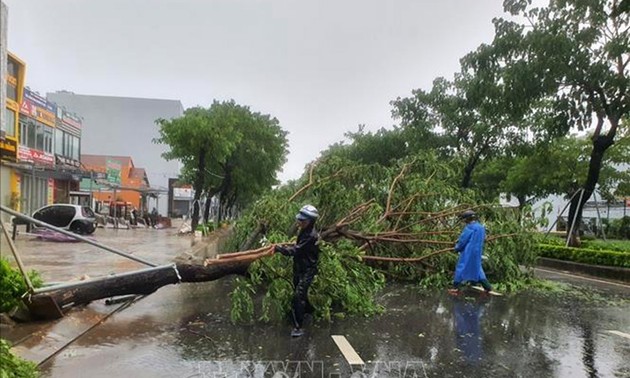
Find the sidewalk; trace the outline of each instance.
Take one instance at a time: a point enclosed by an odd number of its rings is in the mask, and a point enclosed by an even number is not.
[[[104,322],[107,318],[144,298],[139,296],[133,300],[113,305],[106,305],[104,300],[95,301],[85,306],[73,307],[63,318],[52,321],[40,321],[18,324],[14,327],[2,330],[2,337],[12,342],[14,352],[24,358],[40,364],[54,356],[79,337]],[[22,235],[17,237],[16,246],[27,269],[36,269],[47,282],[56,282],[72,280],[84,274],[91,278],[143,268],[143,265],[83,243],[59,243],[38,241],[29,236]],[[146,259],[157,264],[171,264],[177,256],[186,256],[192,250],[203,248],[208,241],[194,240],[191,235],[177,236],[177,227],[162,230],[150,229],[120,230],[99,228],[93,236],[100,242]],[[211,243],[217,244],[213,239]]]
[[[534,268],[534,273],[536,277],[553,281],[558,281],[568,283],[576,286],[599,290],[605,293],[624,296],[630,298],[630,285],[626,283],[614,280],[606,279],[588,275],[575,273],[570,271],[538,266],[539,267]]]

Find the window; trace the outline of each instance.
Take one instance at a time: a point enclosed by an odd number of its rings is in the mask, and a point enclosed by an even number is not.
[[[71,157],[75,160],[80,160],[80,140],[78,137],[74,136],[73,137],[73,144],[72,153]]]
[[[5,115],[6,113],[5,123],[6,124],[2,125],[2,129],[5,130],[7,136],[15,136],[15,126],[16,114],[13,110],[6,108]]]
[[[28,125],[27,129],[28,133],[26,146],[29,147],[34,147],[36,144],[36,125],[31,121],[27,121],[27,125]]]
[[[23,117],[21,114],[19,119],[20,133],[20,144],[24,145],[24,146],[49,153],[53,153],[53,137],[54,129],[34,120]]]
[[[28,124],[26,118],[20,114],[19,119],[20,139],[20,144],[27,146],[28,144]]]
[[[8,98],[14,101],[17,101],[17,86],[18,70],[18,66],[16,62],[9,58],[7,62],[7,72],[8,76],[6,81],[6,93]]]
[[[16,78],[18,77],[18,65],[13,59],[9,58],[7,61],[7,74]]]
[[[55,133],[55,146],[54,150],[56,154],[61,155],[63,155],[63,150],[64,132],[56,128]]]
[[[17,87],[11,83],[12,82],[8,79],[6,84],[6,88],[7,98],[8,98],[14,101],[17,101]]]
[[[36,124],[36,132],[35,130],[36,136],[36,141],[34,146],[33,147],[38,150],[43,151],[44,151],[44,130],[43,126],[38,124],[37,126]]]
[[[43,151],[50,153],[54,152],[53,151],[53,129],[50,127],[43,126],[44,138],[44,146]]]

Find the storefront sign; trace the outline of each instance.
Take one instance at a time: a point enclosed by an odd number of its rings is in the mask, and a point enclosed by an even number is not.
[[[20,108],[20,112],[25,115],[29,116],[49,126],[55,127],[56,114],[57,110],[56,105],[45,100],[46,99],[25,88],[24,91],[23,101]]]
[[[44,165],[53,166],[55,160],[54,155],[41,151],[33,149],[20,145],[18,148],[18,159],[21,161]]]
[[[55,180],[51,178],[49,178],[48,181],[48,187],[47,200],[47,204],[50,205],[54,203],[54,194],[55,184]]]
[[[113,160],[108,159],[106,162],[107,181],[113,184],[121,185],[121,166],[120,162]]]
[[[193,193],[194,193],[192,188],[173,188],[173,197],[177,199],[192,199],[193,197]]]
[[[55,155],[55,158],[56,164],[75,168],[79,168],[80,166],[80,162],[60,155]]]
[[[69,126],[77,129],[81,129],[82,127],[82,122],[79,116],[76,115],[72,113],[68,112],[60,107],[58,107],[57,110],[57,118],[63,122],[65,124]]]
[[[81,129],[82,125],[81,120],[77,117],[73,115],[70,113],[64,111],[63,113],[62,122],[63,122],[70,126],[74,127],[78,129]]]
[[[15,161],[17,157],[17,141],[9,138],[4,139],[0,140],[0,155],[2,159],[10,160]]]

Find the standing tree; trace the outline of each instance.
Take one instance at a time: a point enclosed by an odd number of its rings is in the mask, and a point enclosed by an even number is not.
[[[220,199],[218,221],[228,212],[245,207],[258,196],[278,183],[276,173],[282,166],[286,160],[288,142],[286,138],[287,132],[280,127],[278,120],[268,115],[252,112],[246,107],[240,107],[238,113],[239,117],[235,121],[235,130],[239,133],[240,137],[233,150],[222,161],[214,160],[212,167],[218,174],[213,176],[206,190],[208,198],[218,194]],[[205,215],[207,219],[209,213],[208,200]]]
[[[248,107],[237,104],[233,101],[219,102],[215,101],[208,109],[197,107],[186,110],[183,117],[170,120],[158,120],[160,136],[154,142],[167,144],[171,149],[162,155],[168,160],[177,159],[183,163],[182,180],[192,182],[195,193],[191,224],[194,231],[199,221],[200,209],[199,203],[202,193],[206,193],[206,213],[209,209],[210,198],[218,193],[228,208],[237,204],[244,205],[276,183],[276,173],[284,162],[287,151],[286,132],[281,129],[276,119],[269,116],[251,112]]]
[[[484,73],[502,89],[504,97],[511,105],[506,109],[513,117],[530,114],[545,105],[546,120],[541,119],[541,125],[552,124],[564,124],[564,129],[576,128],[582,130],[593,128],[590,135],[592,144],[588,161],[588,170],[584,180],[576,190],[583,190],[583,194],[573,197],[569,213],[569,221],[580,224],[583,206],[591,196],[599,180],[605,154],[628,125],[623,121],[630,111],[629,85],[630,39],[629,13],[619,8],[619,0],[551,0],[547,8],[532,7],[529,0],[505,0],[504,5],[508,12],[525,20],[526,24],[502,19],[495,20],[496,35],[492,44],[480,46],[469,66],[479,74]],[[571,245],[580,245],[577,230],[571,237]]]
[[[452,158],[461,168],[461,178],[460,185],[463,189],[473,187],[473,172],[484,160],[492,158],[511,145],[519,143],[526,137],[527,129],[516,122],[504,109],[505,104],[495,83],[486,81],[467,68],[466,62],[469,57],[464,57],[462,61],[462,71],[451,81],[441,78],[434,80],[432,91],[414,90],[412,97],[398,99],[392,102],[394,117],[399,118],[403,129],[412,142],[411,149],[416,150],[436,149],[444,158]]]
[[[185,174],[183,178],[191,180],[195,192],[192,219],[191,220],[193,231],[199,222],[199,201],[205,185],[209,160],[223,160],[234,148],[235,143],[240,138],[229,118],[222,104],[216,102],[208,109],[197,107],[187,109],[182,117],[170,120],[158,119],[160,137],[155,139],[154,142],[168,145],[170,149],[161,156],[168,160],[178,159],[183,165]]]

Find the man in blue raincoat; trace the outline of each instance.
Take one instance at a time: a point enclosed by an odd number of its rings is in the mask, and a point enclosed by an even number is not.
[[[484,226],[479,223],[475,212],[471,210],[466,210],[459,216],[466,224],[455,246],[455,250],[460,254],[455,271],[454,282],[454,288],[448,290],[450,294],[457,295],[460,293],[459,286],[463,283],[467,282],[480,283],[483,287],[486,293],[490,292],[492,288],[486,277],[481,264],[486,232]]]

